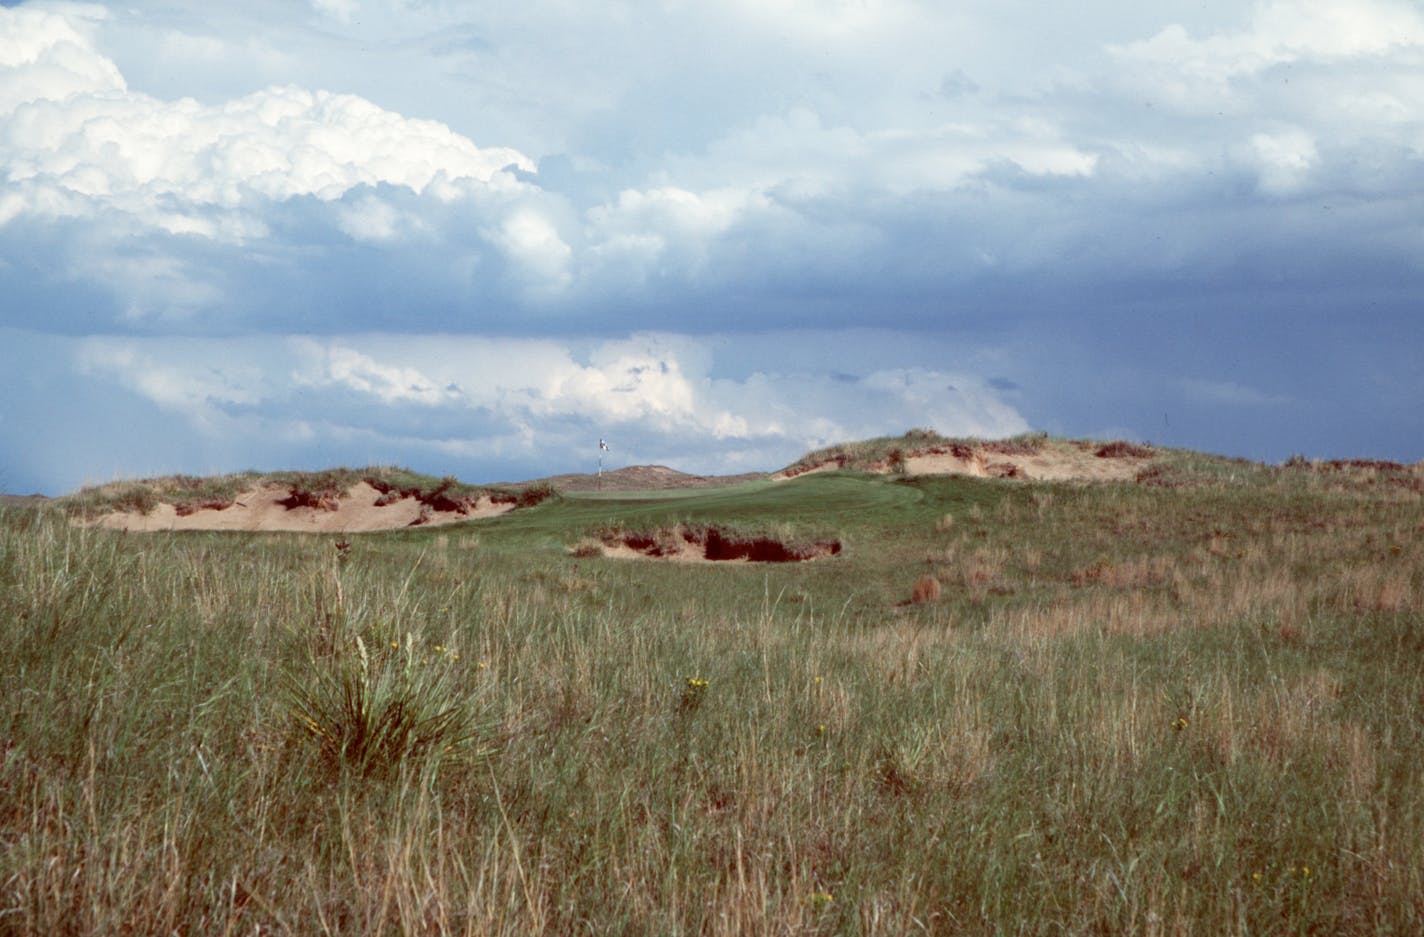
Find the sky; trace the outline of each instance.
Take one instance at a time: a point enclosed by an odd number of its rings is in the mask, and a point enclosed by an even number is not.
[[[606,438],[605,466],[654,463],[705,474],[777,469],[818,446],[929,427],[950,436],[1052,435],[1130,439],[1274,462],[1290,457],[1424,459],[1424,5],[1406,0],[1085,0],[1069,5],[1013,0],[521,0],[517,4],[434,0],[128,0],[121,4],[0,0],[0,491],[58,494],[118,478],[387,464],[485,483],[595,469]]]

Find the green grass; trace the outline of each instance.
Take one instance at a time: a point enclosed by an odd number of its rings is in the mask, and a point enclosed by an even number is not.
[[[0,615],[10,640],[0,668],[0,931],[15,933],[227,933],[1404,934],[1424,930],[1424,509],[1411,487],[1343,475],[1236,465],[1178,455],[1183,486],[1093,486],[825,473],[778,484],[636,496],[567,496],[482,522],[348,537],[200,533],[126,534],[69,526],[59,510],[0,513]],[[683,523],[842,539],[841,556],[806,564],[686,565],[570,556],[570,548],[600,527],[652,528]],[[945,587],[938,602],[908,604],[914,580],[929,574]]]

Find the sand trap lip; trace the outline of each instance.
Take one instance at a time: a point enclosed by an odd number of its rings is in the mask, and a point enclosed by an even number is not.
[[[746,535],[713,527],[688,528],[680,526],[651,532],[612,532],[601,537],[600,550],[606,556],[621,558],[699,563],[773,563],[806,562],[836,556],[842,551],[839,539],[806,543],[786,543],[768,535]]]
[[[163,503],[147,514],[119,511],[76,523],[116,530],[137,531],[204,530],[326,532],[347,533],[396,529],[413,526],[437,526],[502,514],[514,508],[514,503],[496,503],[487,496],[481,497],[473,509],[434,510],[411,495],[391,500],[365,481],[353,485],[330,509],[307,506],[290,506],[291,488],[281,485],[262,485],[246,491],[226,508],[203,507],[182,516],[172,504]]]
[[[1047,446],[1034,451],[1020,451],[989,442],[937,445],[906,451],[903,470],[910,475],[960,475],[983,478],[1010,478],[1027,480],[1104,482],[1133,481],[1156,456],[1144,447],[1104,445],[1080,442]],[[777,481],[843,468],[847,465],[846,457],[833,457],[815,464],[781,471],[770,477]],[[890,461],[880,461],[868,466],[871,472],[890,474],[893,470]]]

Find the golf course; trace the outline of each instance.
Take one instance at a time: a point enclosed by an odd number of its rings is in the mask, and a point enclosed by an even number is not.
[[[780,471],[725,482],[646,471],[664,487],[539,482],[490,487],[384,469],[130,481],[0,508],[0,613],[8,639],[0,667],[0,933],[27,934],[1407,934],[1424,932],[1424,466],[1368,461],[1257,463],[1180,450],[1029,435],[990,443],[915,433],[816,452]]]

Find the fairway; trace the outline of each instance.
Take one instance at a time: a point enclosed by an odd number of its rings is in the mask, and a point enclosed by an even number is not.
[[[785,526],[804,529],[854,528],[868,522],[892,523],[913,515],[925,502],[920,489],[876,476],[850,476],[838,474],[808,477],[785,482],[754,482],[732,488],[638,493],[568,495],[561,503],[544,511],[516,512],[480,527],[521,547],[530,539],[544,537],[551,543],[564,543],[586,530],[612,525],[657,527],[681,523],[720,523],[750,527]]]

